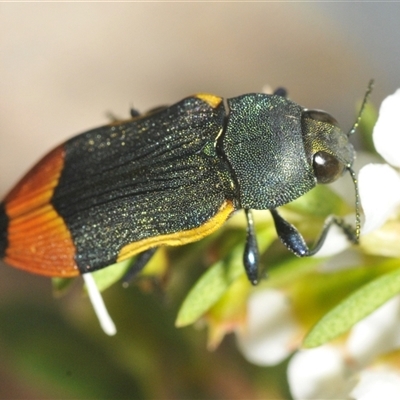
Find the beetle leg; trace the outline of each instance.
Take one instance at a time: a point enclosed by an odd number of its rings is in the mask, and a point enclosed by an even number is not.
[[[130,116],[133,118],[135,118],[141,115],[141,113],[136,109],[132,107],[130,109]]]
[[[249,280],[253,285],[257,285],[259,278],[259,251],[258,247],[257,240],[254,228],[254,224],[252,214],[250,209],[244,209],[247,220],[247,234],[246,241],[243,258],[243,261],[245,268],[246,273]]]
[[[287,96],[287,91],[286,89],[282,87],[278,87],[273,93],[275,95],[280,96],[286,98]]]
[[[354,228],[347,224],[341,219],[334,216],[328,217],[321,232],[312,249],[309,249],[304,239],[298,230],[291,224],[280,216],[276,209],[271,209],[270,211],[273,217],[277,233],[282,243],[298,257],[311,256],[315,254],[320,250],[326,239],[330,227],[334,224],[341,228],[351,242],[357,243],[357,238],[354,231]]]
[[[135,260],[123,278],[123,283],[122,283],[124,287],[128,287],[133,278],[143,269],[150,260],[155,253],[158,247],[154,247],[147,250],[143,252],[138,254]]]

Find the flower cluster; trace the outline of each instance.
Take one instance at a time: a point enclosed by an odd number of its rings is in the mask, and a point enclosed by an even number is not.
[[[339,398],[372,399],[377,398],[394,399],[400,397],[400,296],[395,296],[365,318],[353,326],[349,334],[334,341],[315,348],[298,350],[290,359],[287,374],[292,396],[296,399]],[[373,139],[376,150],[385,160],[387,164],[368,164],[361,169],[359,175],[359,191],[365,218],[365,222],[362,229],[361,246],[362,253],[377,257],[386,256],[398,268],[400,263],[400,177],[398,169],[400,165],[400,120],[397,115],[400,105],[400,89],[396,93],[384,100],[381,106],[378,119],[373,132]],[[302,302],[299,298],[294,299],[293,293],[274,290],[253,293],[248,303],[247,331],[238,334],[239,347],[249,361],[259,365],[274,365],[288,357],[299,344],[301,338],[309,327],[301,324],[302,317],[296,314],[295,301]],[[385,286],[377,288],[378,294],[386,291]],[[310,281],[305,285],[313,285]]]

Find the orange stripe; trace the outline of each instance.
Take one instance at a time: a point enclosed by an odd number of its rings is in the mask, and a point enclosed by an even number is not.
[[[35,273],[47,276],[56,276],[67,277],[79,275],[79,271],[74,259],[76,250],[70,233],[63,219],[56,211],[50,202],[60,177],[64,164],[64,146],[59,146],[43,158],[15,187],[8,195],[5,200],[5,207],[9,220],[7,235],[8,245],[4,261],[13,266]]]
[[[14,218],[27,212],[30,212],[40,206],[49,203],[59,179],[64,163],[64,151],[62,146],[59,146],[48,154],[28,172],[12,190],[5,199],[7,213],[10,218]]]
[[[130,243],[122,248],[118,255],[117,262],[121,261],[133,256],[150,248],[157,247],[163,245],[174,246],[178,246],[199,240],[219,229],[232,213],[235,209],[231,201],[225,201],[215,216],[199,227],[188,230],[144,239],[137,242]]]

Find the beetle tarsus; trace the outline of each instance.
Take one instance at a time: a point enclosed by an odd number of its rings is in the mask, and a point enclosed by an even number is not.
[[[277,233],[282,243],[298,257],[302,257],[315,255],[322,247],[325,241],[330,228],[334,224],[338,226],[342,230],[349,240],[355,244],[357,244],[358,240],[353,227],[350,225],[345,223],[344,220],[333,216],[328,217],[321,232],[312,249],[309,248],[300,232],[291,224],[287,221],[278,213],[276,209],[269,210],[273,217]]]

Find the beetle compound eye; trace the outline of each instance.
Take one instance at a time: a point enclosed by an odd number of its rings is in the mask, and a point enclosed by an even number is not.
[[[313,167],[315,175],[317,179],[318,183],[325,184],[330,183],[338,179],[343,173],[345,169],[345,165],[341,162],[334,156],[328,153],[323,151],[318,151],[313,157]]]

